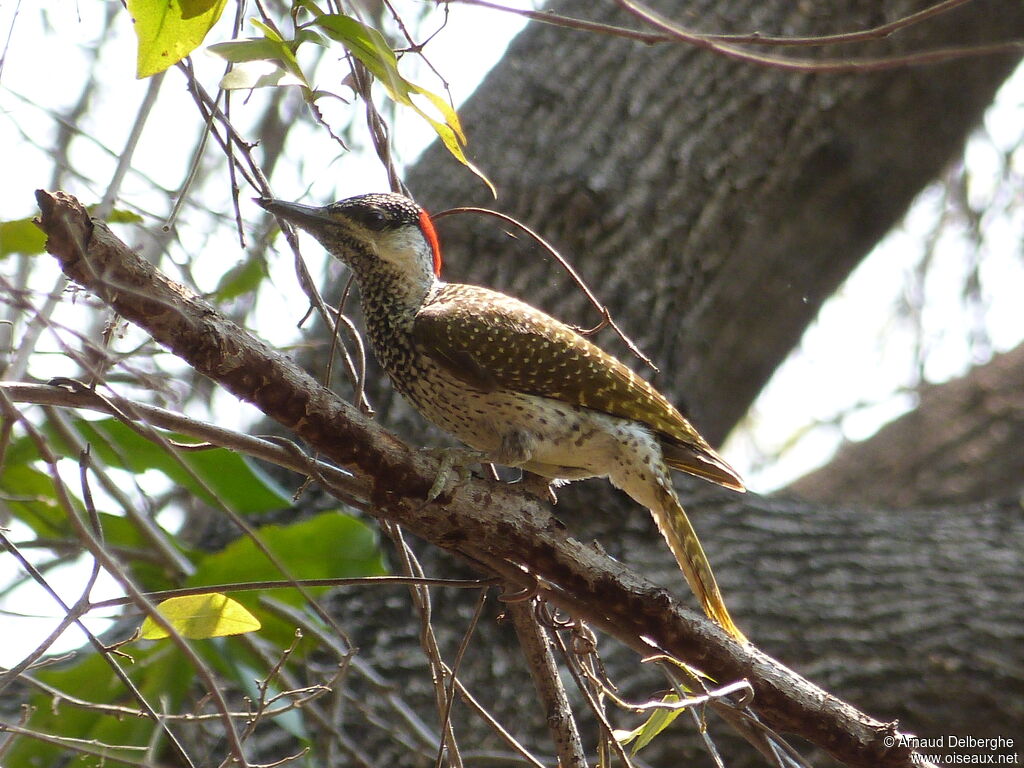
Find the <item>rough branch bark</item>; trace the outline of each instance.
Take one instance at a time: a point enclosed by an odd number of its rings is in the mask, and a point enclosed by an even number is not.
[[[850,766],[912,766],[915,756],[904,745],[886,746],[884,737],[896,734],[895,724],[879,723],[822,691],[751,647],[741,648],[717,628],[676,603],[669,595],[596,550],[568,537],[564,529],[536,502],[497,483],[471,480],[439,504],[422,503],[437,465],[421,457],[306,375],[302,370],[233,323],[183,287],[166,278],[117,239],[102,222],[90,220],[82,205],[68,195],[38,192],[42,227],[48,236],[47,246],[68,276],[108,302],[118,313],[147,330],[155,339],[240,398],[252,402],[336,462],[367,476],[374,485],[368,502],[374,513],[399,523],[433,544],[492,567],[497,573],[524,575],[509,564],[522,564],[540,580],[539,592],[554,604],[595,624],[642,654],[658,647],[723,681],[748,678],[755,688],[755,710],[772,728],[802,736]]]

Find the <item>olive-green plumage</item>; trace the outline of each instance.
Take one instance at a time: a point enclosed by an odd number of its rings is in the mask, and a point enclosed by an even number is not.
[[[705,611],[737,639],[744,639],[727,612],[705,554],[672,487],[669,466],[742,491],[742,481],[668,400],[628,368],[563,323],[512,297],[478,286],[443,283],[439,278],[440,252],[430,220],[412,200],[393,194],[371,194],[316,208],[261,198],[261,206],[311,233],[333,254],[351,267],[359,284],[368,335],[378,358],[397,389],[430,420],[497,463],[519,467],[554,480],[604,476],[650,510]]]
[[[484,390],[505,389],[550,398],[649,425],[673,452],[674,458],[666,457],[666,464],[741,491],[744,487],[734,471],[723,462],[679,411],[645,380],[568,326],[512,297],[473,285],[443,284],[430,303],[419,310],[414,323],[413,339],[423,350],[454,373]]]

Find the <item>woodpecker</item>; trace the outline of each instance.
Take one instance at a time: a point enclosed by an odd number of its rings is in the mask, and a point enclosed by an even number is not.
[[[705,612],[740,642],[746,642],[727,611],[706,555],[672,486],[670,467],[743,492],[742,480],[667,399],[625,365],[564,324],[520,300],[487,288],[441,281],[442,252],[429,214],[409,198],[389,192],[359,195],[320,208],[262,197],[255,201],[267,211],[310,233],[327,251],[350,267],[359,285],[367,333],[376,356],[395,387],[425,418],[458,438],[486,460],[563,481],[603,476],[650,511]]]

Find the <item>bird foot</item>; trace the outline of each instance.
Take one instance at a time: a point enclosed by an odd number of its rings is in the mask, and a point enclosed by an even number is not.
[[[556,480],[524,470],[521,479],[515,482],[525,491],[542,501],[546,501],[553,505],[557,504],[557,497],[555,492],[555,488],[559,487],[560,483]]]
[[[422,452],[438,460],[440,464],[436,477],[427,495],[427,502],[435,501],[445,491],[448,486],[453,474],[457,474],[458,478],[453,487],[463,484],[471,477],[470,465],[482,463],[488,460],[487,456],[481,452],[470,449],[449,447],[445,448],[437,448],[432,447],[422,449]]]

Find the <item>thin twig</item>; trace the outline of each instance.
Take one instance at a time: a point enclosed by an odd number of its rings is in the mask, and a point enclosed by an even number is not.
[[[526,233],[547,251],[562,267],[596,310],[602,315],[602,322],[593,328],[580,331],[584,335],[590,335],[607,326],[611,327],[628,348],[630,352],[657,373],[658,368],[620,328],[613,319],[607,306],[601,303],[571,265],[547,240],[520,221],[506,214],[490,209],[479,207],[458,207],[430,216],[436,220],[451,215],[463,213],[477,213],[492,216],[516,227]]]
[[[167,735],[170,742],[189,768],[195,768],[194,764],[178,738],[168,727],[112,655],[106,652],[106,648],[81,620],[87,608],[84,602],[88,595],[88,591],[83,592],[83,596],[74,607],[69,607],[28,560],[24,558],[0,530],[0,541],[19,561],[22,566],[65,612],[65,620],[61,621],[61,626],[37,650],[45,651],[59,635],[71,623],[75,623],[85,635],[89,642],[122,683],[144,711]],[[0,680],[0,692],[24,670],[21,663],[7,672]],[[98,560],[94,558],[94,571]],[[66,619],[72,619],[69,623],[65,624]],[[25,659],[30,659],[35,652]],[[0,392],[0,400],[4,396]]]
[[[345,666],[360,674],[374,690],[375,694],[392,707],[397,716],[397,720],[390,720],[384,730],[394,738],[399,730],[396,726],[400,722],[404,723],[421,749],[416,751],[425,756],[432,752],[438,742],[439,736],[428,728],[411,706],[406,703],[391,684],[351,650],[342,649],[338,645],[339,639],[324,631],[324,627],[293,607],[264,597],[260,603],[275,615],[292,622],[303,629],[306,634],[316,638],[324,647],[333,651]],[[369,765],[368,761],[361,760],[355,746],[339,727],[338,721],[326,718],[315,707],[312,711],[314,721],[327,732],[331,733],[335,740],[346,752],[356,765]],[[409,745],[401,739],[395,739],[414,751],[416,745]]]
[[[445,715],[449,707],[449,696],[445,681],[444,665],[432,624],[432,612],[429,591],[426,587],[410,586],[410,592],[420,620],[420,643],[431,669],[431,676],[442,733],[442,737],[438,744],[439,761],[447,748],[450,764],[456,768],[462,768],[463,764],[451,721]],[[423,577],[423,571],[410,547],[405,541],[400,527],[396,524],[386,520],[382,526],[395,545],[403,571],[410,576]]]
[[[240,737],[243,742],[252,736],[260,722],[266,715],[268,704],[268,693],[271,682],[282,673],[283,667],[297,648],[303,637],[302,629],[296,629],[291,644],[280,652],[270,669],[261,679],[257,681],[258,699],[255,713],[252,713]]]
[[[688,30],[654,10],[634,0],[615,0],[617,4],[638,18],[673,37],[679,42],[686,43],[738,60],[780,70],[810,73],[833,73],[872,72],[939,63],[959,59],[1009,53],[1018,53],[1024,49],[1024,41],[1013,41],[973,46],[941,48],[925,51],[884,57],[835,59],[804,59],[757,53],[710,38],[705,35]]]
[[[591,689],[582,673],[582,663],[576,653],[570,650],[558,632],[553,632],[552,638],[559,649],[577,686],[597,720],[605,743],[611,746],[624,766],[631,768],[634,764],[619,741],[615,737],[614,729],[608,719],[600,702]],[[582,622],[574,622],[578,627]]]
[[[221,447],[270,462],[299,473],[313,474],[333,493],[343,500],[363,505],[368,495],[368,487],[350,473],[331,464],[315,460],[292,443],[278,439],[256,437],[197,420],[176,412],[111,395],[103,396],[83,386],[72,390],[57,386],[0,382],[0,391],[14,402],[32,403],[98,411],[133,421],[140,419],[153,426],[191,436]]]
[[[355,367],[355,385],[354,404],[367,414],[372,416],[373,410],[366,395],[366,387],[367,359],[364,342],[360,333],[353,322],[344,313],[344,309],[354,278],[354,273],[350,272],[333,316],[335,320],[335,331],[332,335],[332,340],[325,375],[325,386],[330,387],[334,356],[340,339],[338,325],[343,325],[353,343],[356,347],[356,359],[358,363]]]
[[[398,585],[407,586],[413,585],[467,589],[480,589],[496,583],[497,579],[468,580],[402,576],[370,576],[366,577],[296,579],[297,583],[303,586],[313,588],[317,587],[368,586]],[[175,597],[200,595],[214,593],[230,593],[250,591],[261,591],[292,587],[292,582],[285,580],[266,580],[240,583],[217,584],[198,587],[182,588],[143,593],[151,600],[161,601]],[[122,597],[104,600],[88,604],[90,610],[128,605],[132,602],[129,598]]]
[[[458,648],[453,663],[450,668],[442,662],[442,666],[446,671],[449,681],[446,697],[446,707],[442,717],[443,729],[447,730],[450,726],[452,709],[454,702],[454,691],[458,674],[461,670],[461,666],[467,649],[481,617],[487,598],[488,590],[481,590],[471,619]],[[441,768],[444,753],[443,744],[439,746],[435,764],[437,768]]]
[[[465,702],[517,753],[534,768],[548,768],[537,757],[533,755],[493,716],[485,708],[456,677],[454,681],[456,689]]]
[[[828,73],[879,71],[910,66],[928,65],[963,58],[1020,52],[1024,42],[1014,41],[984,45],[943,48],[887,57],[855,59],[802,59],[760,54],[737,47],[741,45],[788,47],[817,47],[836,44],[860,42],[888,37],[895,32],[947,12],[971,0],[945,0],[933,6],[885,24],[865,30],[827,35],[795,37],[764,35],[760,33],[734,34],[705,33],[686,29],[661,16],[651,9],[628,0],[617,0],[622,7],[661,31],[648,32],[546,12],[511,8],[486,0],[455,0],[465,4],[478,6],[522,16],[538,22],[575,30],[629,39],[646,44],[686,43],[732,58],[768,67],[791,71]]]
[[[30,674],[24,673],[18,679],[37,688],[51,697],[54,702],[65,703],[83,709],[112,715],[119,718],[130,717],[150,719],[150,715],[146,710],[119,705],[109,704],[81,699],[42,681]],[[300,688],[282,691],[269,699],[268,704],[283,698],[295,697],[279,707],[266,710],[262,715],[267,719],[301,707],[329,692],[331,688],[327,685],[314,684]],[[220,713],[199,714],[188,713],[184,714],[160,714],[157,719],[170,722],[176,721],[197,722],[216,720],[221,718]],[[236,711],[229,713],[233,718],[246,721],[252,717],[252,713],[247,711]]]
[[[511,602],[505,608],[511,617],[531,675],[540,700],[545,706],[545,720],[554,742],[560,768],[586,768],[587,761],[577,725],[551,649],[551,641],[545,628],[536,618],[533,602]]]
[[[888,37],[898,31],[950,11],[973,0],[945,0],[922,10],[866,30],[817,36],[782,36],[768,35],[758,32],[732,34],[710,33],[695,33],[708,40],[736,44],[767,45],[781,47],[815,47],[845,43],[860,42]],[[581,31],[629,39],[650,45],[677,42],[677,37],[673,35],[646,32],[609,24],[570,17],[551,11],[539,11],[509,7],[487,0],[450,0],[462,4],[486,8],[519,16],[545,24]]]
[[[136,759],[124,755],[124,751],[145,752],[149,747],[142,746],[111,744],[95,739],[83,739],[45,734],[31,729],[0,721],[0,733],[10,733],[60,747],[68,752],[99,758],[99,764],[103,764],[107,761],[122,765],[135,766],[142,768],[152,768],[153,762],[149,759]],[[110,753],[117,750],[116,755]]]
[[[7,396],[0,390],[0,402],[7,413],[13,413],[36,447],[53,483],[57,499],[68,519],[88,550],[101,566],[117,581],[119,585],[150,618],[167,633],[195,670],[206,686],[222,716],[226,737],[232,756],[243,766],[247,765],[244,750],[229,716],[227,703],[210,668],[173,626],[140,591],[121,566],[111,557],[97,537],[80,518],[57,468],[57,458],[50,449],[45,438],[28,419],[16,411]],[[121,679],[137,697],[141,704],[152,712],[153,718],[159,722],[155,711],[124,675]],[[104,658],[115,664],[104,647],[78,620],[78,625],[82,628]],[[169,729],[167,733],[191,766],[191,761]],[[51,591],[51,596],[60,602],[60,597]]]
[[[167,71],[162,71],[151,78],[142,102],[139,108],[129,136],[124,147],[118,154],[118,161],[113,175],[102,198],[95,211],[95,215],[100,218],[107,218],[113,210],[123,181],[132,165],[135,152],[142,135],[143,129],[154,107]]]

